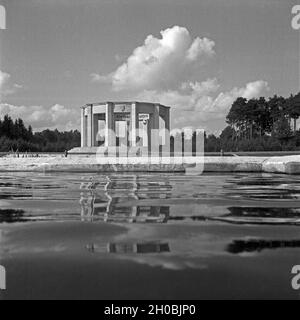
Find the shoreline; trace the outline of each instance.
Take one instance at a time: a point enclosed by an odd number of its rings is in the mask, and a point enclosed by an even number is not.
[[[91,157],[69,156],[68,158],[57,156],[52,156],[36,158],[20,158],[4,157],[0,158],[0,172],[75,172],[79,173],[122,172],[141,172],[145,173],[150,172],[182,173],[195,174],[203,172],[224,172],[275,173],[300,175],[300,155],[291,156],[269,157],[205,157],[203,163],[196,166],[191,164],[166,164],[162,163],[156,164],[151,164],[147,163],[141,164],[99,164],[95,157]]]

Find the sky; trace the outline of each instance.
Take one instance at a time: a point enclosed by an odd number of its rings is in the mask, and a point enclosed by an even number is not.
[[[7,13],[7,29],[0,32],[0,118],[8,113],[13,117],[21,117],[37,131],[47,128],[63,130],[80,129],[80,107],[87,103],[120,100],[158,102],[172,107],[171,116],[172,128],[194,127],[218,134],[226,125],[225,118],[234,100],[241,95],[249,99],[261,96],[269,97],[275,94],[286,96],[299,92],[299,32],[291,28],[292,7],[297,4],[295,0],[107,0],[0,0]]]

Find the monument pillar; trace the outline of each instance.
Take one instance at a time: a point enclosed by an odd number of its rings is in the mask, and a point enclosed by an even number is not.
[[[170,148],[170,109],[168,108],[167,110],[166,108],[164,121],[165,123],[165,131],[164,144],[168,151],[169,152],[170,150],[168,148]]]
[[[131,122],[130,120],[131,126],[131,139],[130,144],[132,147],[136,147],[137,143],[137,136],[139,129],[139,116],[138,107],[137,103],[132,103],[131,112]]]
[[[93,146],[98,146],[97,137],[99,129],[99,116],[98,114],[94,114],[93,117]]]
[[[166,159],[169,159],[170,153],[170,141],[171,143],[170,136],[170,109],[166,108],[165,108],[163,112],[163,116],[162,117],[164,121],[164,132],[162,137],[161,135],[162,143],[162,157],[166,157]]]
[[[159,144],[160,146],[159,137],[159,105],[155,105],[154,108],[153,112],[150,116],[148,127],[148,149],[155,158],[159,152]]]
[[[115,146],[116,144],[116,140],[114,115],[114,104],[110,102],[106,104],[106,117],[105,136],[105,145],[106,147],[111,146]]]
[[[86,138],[87,131],[86,124],[87,126],[85,112],[85,108],[82,108],[81,113],[81,147],[86,147],[87,145],[87,136]]]
[[[87,118],[87,146],[89,147],[93,147],[93,129],[94,125],[93,122],[93,107],[94,106],[90,105],[87,110],[88,115]]]
[[[166,111],[165,117],[164,121],[165,119],[165,129],[169,131],[170,131],[170,110],[169,107]]]

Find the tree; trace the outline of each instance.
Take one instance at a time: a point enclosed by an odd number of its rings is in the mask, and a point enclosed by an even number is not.
[[[206,137],[205,140],[205,151],[208,152],[219,152],[220,150],[220,139],[215,136],[216,135],[211,134]]]
[[[280,140],[286,140],[290,139],[293,135],[290,124],[287,118],[285,117],[283,117],[278,120],[277,121],[274,127],[273,132],[274,136]]]
[[[296,135],[297,127],[297,121],[300,117],[300,93],[299,93],[295,96],[291,95],[289,99],[287,101],[287,111],[289,115],[290,118],[293,119],[294,123],[293,126],[294,132]]]
[[[276,122],[284,116],[284,107],[286,104],[286,99],[282,97],[279,97],[276,95],[271,98],[269,98],[268,103],[268,107],[272,124],[271,126],[272,128],[273,129]]]
[[[243,136],[245,129],[246,118],[245,117],[245,109],[247,105],[247,99],[240,97],[236,99],[236,100],[233,104],[228,115],[227,114],[226,120],[229,125],[236,130],[239,137]]]

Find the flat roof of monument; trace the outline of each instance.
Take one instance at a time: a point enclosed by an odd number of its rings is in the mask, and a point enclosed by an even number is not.
[[[109,103],[120,104],[131,104],[135,103],[147,105],[159,105],[161,107],[170,109],[171,107],[163,105],[159,103],[148,102],[136,101],[105,101],[103,102],[89,103],[81,107],[81,108],[85,108],[91,106],[105,105]]]

